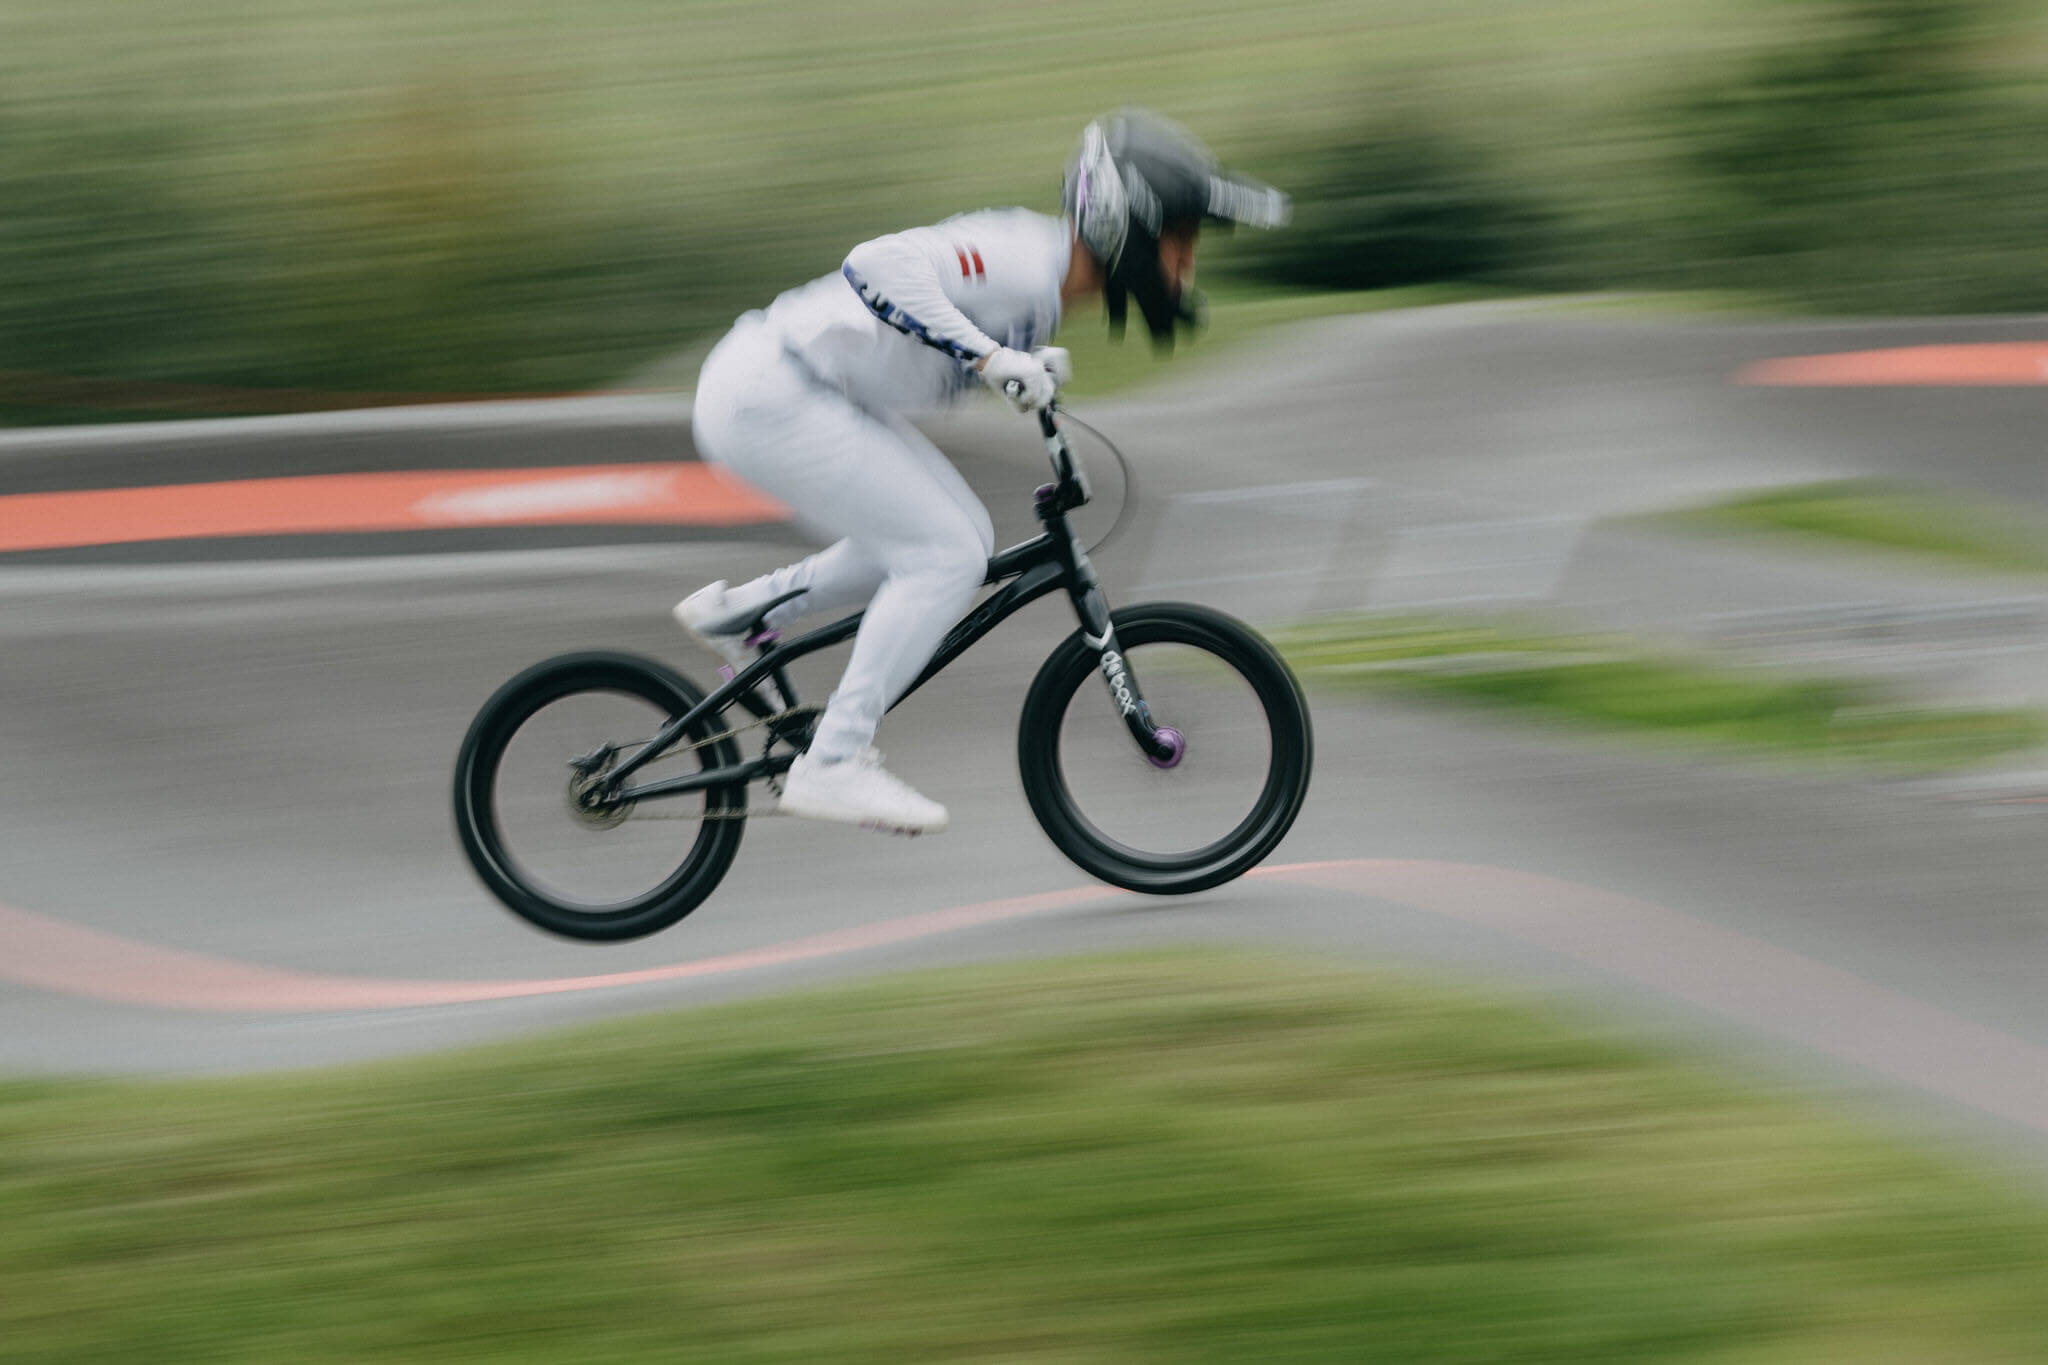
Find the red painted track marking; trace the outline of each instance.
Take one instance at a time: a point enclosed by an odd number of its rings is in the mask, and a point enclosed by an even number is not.
[[[709,464],[675,463],[549,468],[348,474],[0,496],[0,552],[202,537],[410,530],[490,525],[601,524],[741,525],[784,520],[788,513],[778,504]]]
[[[1773,359],[1757,362],[1737,371],[1736,382],[1754,385],[1836,387],[1885,386],[2026,386],[2048,384],[2048,342],[2006,342],[1923,346]]]
[[[1536,874],[1483,866],[1420,860],[1373,859],[1270,866],[1249,875],[1403,905],[1484,927],[1703,1007],[1923,1089],[2039,1130],[2048,1131],[2048,1049],[1955,1015],[1804,956],[1645,901]],[[0,906],[0,979],[129,1005],[226,1013],[317,1013],[450,1005],[597,990],[723,975],[832,957],[942,934],[1128,898],[1129,893],[1091,886],[993,901],[871,923],[790,942],[672,965],[596,975],[513,981],[384,980],[277,969],[154,945]]]
[[[1021,918],[1124,894],[1095,886],[999,900],[876,922],[766,947],[672,965],[596,975],[512,981],[407,980],[332,975],[269,967],[151,944],[0,905],[0,980],[122,1004],[201,1012],[244,1013],[324,1013],[451,1005],[597,990],[721,975],[830,957],[996,922]]]

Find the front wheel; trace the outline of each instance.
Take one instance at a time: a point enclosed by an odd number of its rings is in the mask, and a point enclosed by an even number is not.
[[[1181,752],[1165,767],[1141,752],[1100,674],[1101,655],[1076,631],[1043,664],[1026,699],[1019,728],[1019,761],[1026,796],[1046,835],[1077,865],[1110,884],[1157,895],[1200,891],[1234,879],[1266,857],[1288,832],[1305,798],[1311,770],[1312,736],[1306,705],[1290,669],[1266,641],[1246,625],[1220,612],[1189,604],[1153,603],[1126,607],[1111,614],[1118,650],[1156,725],[1176,732]]]
[[[707,897],[731,865],[740,841],[747,806],[744,783],[627,803],[602,800],[605,773],[702,700],[688,679],[653,661],[625,654],[585,653],[545,660],[510,680],[482,707],[463,743],[457,761],[453,795],[457,828],[465,853],[485,885],[511,910],[549,932],[584,940],[620,940],[649,934],[676,922]],[[738,749],[715,715],[701,720],[633,780],[647,780],[723,766],[739,763]]]

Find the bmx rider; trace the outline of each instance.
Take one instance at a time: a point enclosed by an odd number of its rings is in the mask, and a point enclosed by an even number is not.
[[[1275,189],[1221,170],[1206,147],[1174,123],[1148,111],[1126,108],[1089,124],[1066,168],[1060,218],[1020,209],[985,209],[865,242],[852,249],[840,272],[811,281],[742,316],[707,357],[696,389],[692,429],[698,452],[781,502],[830,544],[801,561],[743,584],[711,583],[675,606],[678,623],[736,666],[754,661],[746,639],[764,604],[798,593],[766,614],[765,627],[779,631],[806,614],[867,606],[849,661],[807,751],[790,766],[780,806],[787,813],[908,834],[944,830],[948,811],[887,771],[871,744],[884,713],[919,674],[980,589],[994,545],[990,515],[951,463],[904,415],[942,407],[984,384],[1025,412],[1046,407],[1071,375],[1067,351],[1049,345],[1068,310],[1104,298],[1114,336],[1134,298],[1155,344],[1170,350],[1177,325],[1198,322],[1199,301],[1192,284],[1199,231],[1205,221],[1274,227],[1287,221],[1289,201]]]

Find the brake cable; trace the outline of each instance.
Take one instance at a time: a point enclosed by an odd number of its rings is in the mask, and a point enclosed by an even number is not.
[[[1074,415],[1070,408],[1061,405],[1058,416],[1084,429],[1108,449],[1120,467],[1123,479],[1122,501],[1112,525],[1098,541],[1087,549],[1086,554],[1091,557],[1115,540],[1126,529],[1136,503],[1134,477],[1130,464],[1115,444],[1097,428]]]

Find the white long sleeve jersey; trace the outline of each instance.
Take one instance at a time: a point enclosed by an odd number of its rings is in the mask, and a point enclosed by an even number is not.
[[[841,271],[783,293],[765,312],[787,349],[814,373],[864,406],[913,412],[945,405],[978,383],[973,363],[1001,345],[1023,350],[1050,342],[1060,322],[1060,289],[1070,263],[1071,235],[1064,220],[1021,209],[990,209],[870,240],[849,252]]]

